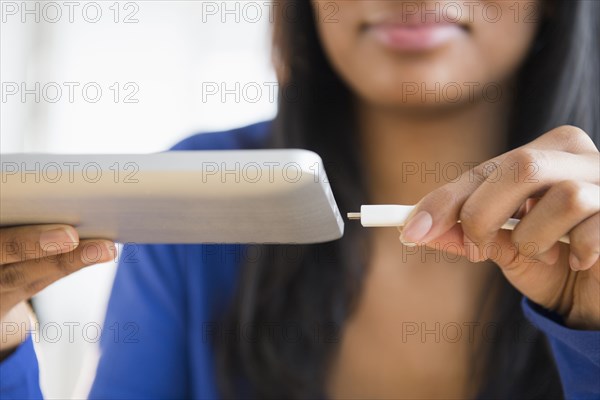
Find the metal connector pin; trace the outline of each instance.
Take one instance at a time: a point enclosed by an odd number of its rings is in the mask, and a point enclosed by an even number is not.
[[[351,212],[347,213],[347,218],[350,220],[360,220],[361,218],[361,213],[359,212]]]

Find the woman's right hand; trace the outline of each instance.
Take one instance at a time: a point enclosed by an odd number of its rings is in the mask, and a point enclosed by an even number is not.
[[[49,224],[0,228],[0,352],[5,353],[18,346],[24,339],[29,326],[23,321],[29,321],[28,310],[24,302],[52,283],[87,266],[112,260],[115,258],[116,251],[114,243],[109,240],[100,239],[80,240],[77,232],[72,226],[59,224]]]

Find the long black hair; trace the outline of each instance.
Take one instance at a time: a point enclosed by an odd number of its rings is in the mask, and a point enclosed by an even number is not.
[[[223,322],[231,331],[252,327],[262,333],[249,340],[223,340],[216,343],[217,372],[222,395],[228,398],[239,397],[303,399],[324,397],[327,371],[340,342],[344,324],[357,302],[369,250],[365,233],[354,224],[347,224],[344,238],[331,243],[295,246],[267,246],[260,254],[268,255],[243,266],[235,298]],[[274,28],[274,55],[280,75],[279,107],[271,138],[273,147],[307,148],[323,156],[328,176],[341,212],[357,209],[367,198],[356,148],[357,133],[354,128],[352,93],[328,63],[317,34],[313,7],[308,0],[287,0],[287,9],[293,8],[293,18],[277,13]],[[596,40],[599,36],[600,4],[594,0],[549,0],[544,4],[547,9],[534,45],[520,70],[515,89],[512,127],[508,135],[510,149],[526,143],[552,128],[566,124],[578,126],[590,134],[598,146],[600,133],[600,46]],[[480,398],[562,398],[560,382],[544,337],[526,322],[520,308],[521,295],[497,272],[493,283],[500,294],[493,307],[494,319],[501,326],[530,327],[515,340],[514,329],[498,330],[493,345],[486,350],[482,366],[483,380],[479,394]]]

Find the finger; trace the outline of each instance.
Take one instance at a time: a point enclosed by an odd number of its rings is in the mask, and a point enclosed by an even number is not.
[[[547,250],[543,252],[537,252],[538,246],[533,246],[534,251],[537,251],[531,256],[535,259],[540,261],[545,264],[549,265],[553,265],[559,261],[561,254],[561,250],[560,252],[561,247],[558,241]]]
[[[537,257],[547,252],[556,245],[560,238],[586,219],[600,211],[600,187],[589,183],[573,181],[562,181],[552,187],[517,225],[512,234],[512,239],[515,244],[520,245],[534,242],[536,250],[532,255],[541,261],[556,260],[559,256],[555,253],[547,253],[544,260]],[[547,258],[552,254],[554,258]]]
[[[402,231],[401,238],[402,243],[414,243],[427,242],[444,234],[456,224],[459,218],[460,209],[466,200],[485,180],[490,169],[495,169],[505,155],[503,155],[477,166],[462,174],[456,182],[449,183],[431,192],[420,200],[408,217]]]
[[[526,145],[541,150],[559,150],[575,154],[583,154],[588,153],[593,154],[597,154],[598,150],[594,142],[586,132],[576,126],[565,125],[556,128],[537,138],[528,144]]]
[[[530,209],[530,206],[528,209],[528,202],[526,201],[527,202],[523,203],[511,217],[512,218],[518,219],[522,219],[527,213]]]
[[[460,224],[457,224],[440,236],[430,240],[426,243],[420,243],[430,248],[454,255],[466,257],[470,262],[480,262],[489,259],[493,261],[502,268],[509,269],[514,269],[517,263],[522,262],[529,264],[537,261],[532,258],[533,250],[532,246],[523,246],[520,254],[518,248],[513,244],[510,238],[511,232],[506,230],[500,231],[494,241],[482,246],[481,244],[471,242],[468,237],[464,237],[464,233]]]
[[[582,176],[576,179],[596,183],[600,182],[600,174],[598,166],[598,150],[591,138],[582,130],[576,127],[565,125],[552,130],[526,145],[492,159],[463,174],[457,182],[446,185],[422,199],[407,220],[402,236],[402,242],[412,242],[427,241],[442,234],[451,228],[454,224],[461,208],[467,198],[482,183],[489,180],[489,174],[501,163],[506,167],[517,168],[516,172],[522,172],[519,177],[527,177],[527,174],[536,173],[536,169],[539,165],[535,156],[545,151],[563,152],[573,155],[589,154],[591,157],[583,157],[583,161],[589,168],[580,166],[580,158],[576,158],[574,165],[579,165],[580,169],[573,171],[576,175],[568,176],[560,175],[561,169],[556,177],[557,180],[573,179],[583,173],[586,177]],[[549,167],[556,167],[557,163],[553,159]],[[441,208],[442,212],[430,213],[437,208]],[[511,158],[513,162],[507,163],[507,158]],[[518,204],[513,211],[517,210]],[[414,218],[419,215],[419,219]]]
[[[510,218],[521,219],[530,212],[532,208],[536,205],[539,200],[539,198],[528,198]]]
[[[469,255],[469,249],[464,245],[463,238],[464,235],[460,224],[455,224],[450,230],[435,238],[423,243],[425,246],[435,250],[441,251],[444,253],[464,257],[471,259]]]
[[[24,301],[26,301],[57,280],[61,278],[58,277],[49,277],[33,282],[23,287],[16,290],[9,291],[2,294],[2,303],[3,307],[10,308]]]
[[[600,256],[600,213],[596,213],[575,227],[570,233],[570,237],[571,241],[570,248],[569,264],[573,270],[587,270],[597,263]]]
[[[446,253],[465,257],[472,262],[480,262],[489,259],[502,263],[506,265],[511,263],[516,255],[518,248],[509,241],[504,242],[505,249],[500,250],[499,243],[493,243],[486,245],[475,243],[465,236],[460,224],[456,224],[450,230],[438,237],[430,240],[425,246],[436,250],[440,250]],[[560,245],[557,243],[541,255],[539,254],[534,258],[547,264],[555,264],[559,258],[560,252]],[[522,246],[523,255],[528,259],[532,258],[536,247],[530,244]],[[506,257],[502,258],[498,255],[499,251],[504,251]],[[507,237],[510,235],[510,231],[505,231],[503,235]]]
[[[498,265],[509,282],[518,290],[536,303],[545,305],[546,308],[553,309],[560,304],[561,297],[564,293],[566,281],[574,276],[568,268],[564,268],[568,252],[568,246],[562,243],[558,243],[560,257],[559,261],[549,264],[536,260],[533,256],[537,246],[530,244],[517,248],[512,242],[511,231],[500,230],[494,240],[484,247],[485,256]]]
[[[467,232],[478,242],[485,243],[513,213],[523,214],[523,206],[526,214],[537,200],[525,198],[529,195],[542,194],[549,186],[566,179],[574,179],[598,184],[600,177],[600,170],[598,166],[598,150],[589,136],[581,129],[571,126],[562,126],[543,135],[526,145],[509,152],[501,159],[497,170],[489,173],[487,177],[465,203],[460,218]],[[486,231],[485,211],[481,209],[481,205],[488,203],[504,206],[505,213],[490,213],[486,215],[497,218],[489,222],[489,229]],[[475,218],[468,218],[470,214],[475,214]],[[563,165],[574,167],[564,169]],[[474,226],[470,227],[470,222],[475,222]],[[590,156],[581,156],[589,152]]]
[[[114,258],[115,251],[113,242],[104,240],[84,240],[80,244],[74,251],[66,253],[62,253],[45,257],[40,259],[36,259],[15,263],[0,266],[0,291],[5,292],[30,287],[34,289],[37,282],[48,280],[54,281],[90,265],[109,261]],[[32,290],[31,288],[26,290],[28,292]]]
[[[575,179],[582,182],[595,180],[595,174],[591,170],[599,165],[590,157],[585,157],[568,153],[553,151],[543,151],[529,148],[509,153],[499,166],[494,176],[489,176],[472,194],[465,202],[460,211],[459,217],[465,233],[474,242],[484,244],[490,241],[501,227],[528,199],[539,195],[560,182],[570,179]],[[549,249],[553,243],[549,243],[545,250]]]
[[[23,226],[4,228],[0,229],[0,265],[44,257],[44,256],[72,251],[79,244],[79,237],[76,230],[72,226],[59,224],[49,224],[47,225]]]
[[[486,243],[494,234],[519,208],[529,197],[534,197],[545,190],[552,184],[563,180],[576,178],[583,181],[596,179],[595,174],[588,171],[597,169],[597,162],[591,157],[576,156],[572,154],[554,151],[550,152],[523,147],[500,156],[479,165],[472,170],[465,173],[455,182],[447,184],[425,196],[417,205],[407,220],[402,235],[402,242],[426,242],[445,233],[460,219],[466,234],[473,242]],[[571,169],[560,167],[559,163],[574,165]]]

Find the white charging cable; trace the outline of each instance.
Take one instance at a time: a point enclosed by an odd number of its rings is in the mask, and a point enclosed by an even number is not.
[[[360,220],[363,227],[395,227],[404,226],[405,222],[415,206],[411,205],[362,205],[360,212],[353,212],[346,214],[350,220]],[[509,218],[506,223],[502,225],[501,229],[508,230],[514,230],[516,226],[520,221],[519,219]],[[568,244],[571,242],[567,234],[559,238],[559,242]]]

